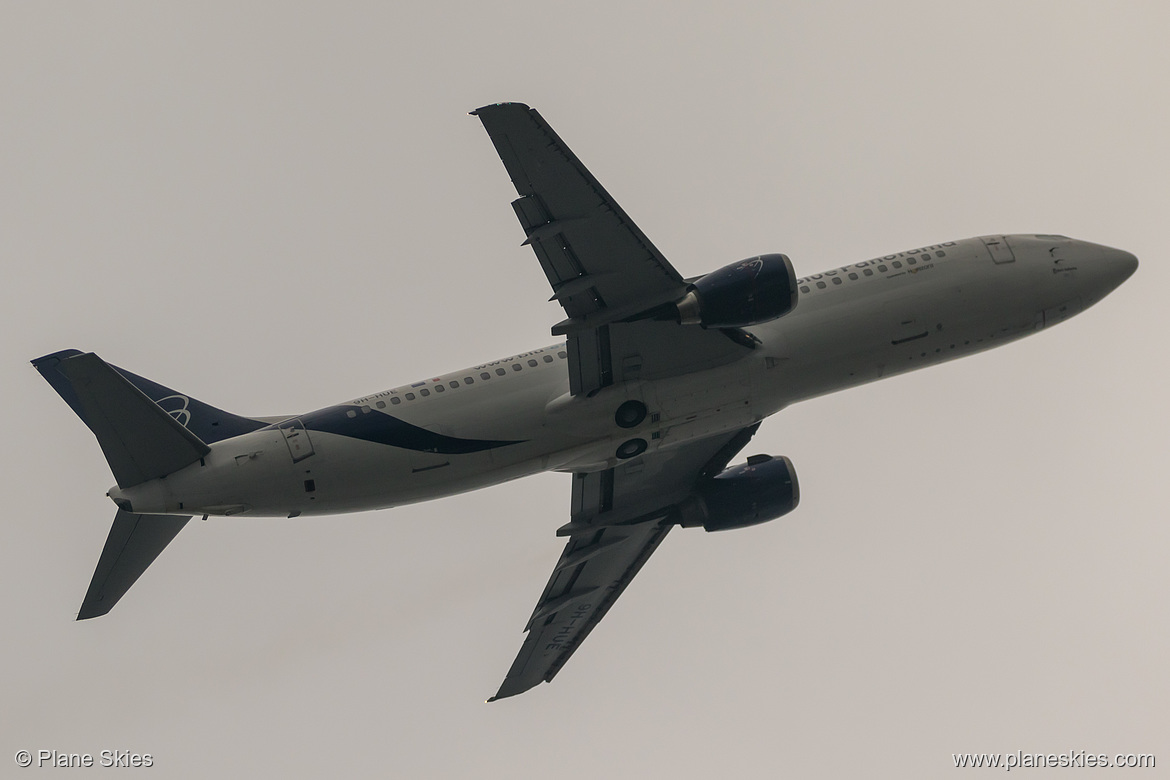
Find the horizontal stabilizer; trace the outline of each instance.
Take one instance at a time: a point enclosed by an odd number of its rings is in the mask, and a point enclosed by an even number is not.
[[[191,517],[139,514],[118,510],[89,587],[77,617],[78,621],[107,614],[168,544],[188,522]]]
[[[125,488],[167,475],[197,461],[211,451],[208,446],[112,367],[91,352],[62,359],[50,371],[48,366],[36,365],[96,436],[119,486]]]

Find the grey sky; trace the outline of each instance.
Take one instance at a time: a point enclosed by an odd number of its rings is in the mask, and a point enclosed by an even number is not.
[[[0,288],[4,521],[0,526],[0,581],[7,593],[0,636],[0,776],[22,776],[11,762],[16,749],[151,752],[156,777],[258,776],[535,777],[943,777],[955,752],[1149,752],[1170,767],[1170,583],[1164,481],[1168,463],[1166,249],[1170,64],[1165,3],[681,3],[209,4],[186,8],[148,3],[7,3],[0,7],[0,243],[7,283]],[[543,114],[668,258],[687,276],[768,250],[788,253],[801,275],[930,242],[996,232],[1056,232],[1129,250],[1143,262],[1136,276],[1098,306],[1050,331],[986,354],[796,406],[767,422],[748,451],[790,455],[802,480],[801,508],[773,524],[726,534],[676,531],[553,684],[486,707],[522,640],[521,630],[562,545],[552,532],[567,519],[568,477],[554,474],[396,511],[318,519],[194,521],[108,617],[73,623],[115,509],[102,493],[114,482],[92,437],[26,361],[73,346],[242,415],[301,411],[552,342],[547,329],[561,317],[508,204],[515,192],[471,108],[507,99],[528,102]]]

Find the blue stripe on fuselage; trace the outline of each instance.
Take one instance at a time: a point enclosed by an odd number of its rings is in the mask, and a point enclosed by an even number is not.
[[[409,423],[387,414],[365,407],[353,405],[340,405],[312,412],[299,418],[306,429],[350,437],[416,451],[449,454],[466,454],[521,443],[516,441],[464,439],[443,435]]]

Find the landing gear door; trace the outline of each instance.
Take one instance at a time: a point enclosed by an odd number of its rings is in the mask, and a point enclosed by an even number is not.
[[[288,447],[294,463],[301,461],[313,455],[314,451],[309,435],[299,418],[282,423],[278,426]]]

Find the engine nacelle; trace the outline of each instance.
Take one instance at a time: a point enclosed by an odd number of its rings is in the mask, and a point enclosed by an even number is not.
[[[683,324],[698,324],[706,328],[730,328],[754,325],[773,320],[790,312],[796,305],[798,296],[797,281],[791,261],[784,254],[766,254],[744,260],[717,270],[698,279],[692,283],[686,296],[675,304],[679,321]]]
[[[702,526],[707,532],[746,527],[775,519],[792,511],[799,504],[799,486],[792,463],[787,457],[773,457],[766,455],[756,455],[749,458],[747,463],[729,468],[714,478],[701,482],[696,492],[679,510],[680,524],[686,527]]]

